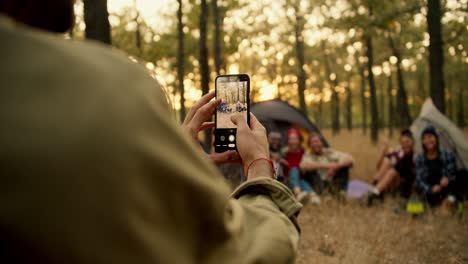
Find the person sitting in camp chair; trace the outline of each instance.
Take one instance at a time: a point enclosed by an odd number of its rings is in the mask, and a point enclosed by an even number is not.
[[[377,200],[381,202],[383,201],[383,194],[387,191],[399,187],[401,196],[407,199],[410,197],[412,190],[415,177],[415,172],[413,159],[414,157],[414,139],[412,133],[408,128],[401,131],[399,140],[401,148],[392,155],[391,160],[392,166],[387,170],[379,180],[375,182],[375,186],[366,194],[367,205],[370,206]]]
[[[285,161],[284,171],[284,175],[286,175],[286,182],[290,187],[293,191],[296,196],[297,200],[303,203],[311,202],[316,204],[320,204],[320,199],[314,191],[309,183],[302,177],[301,172],[299,165],[301,161],[304,154],[304,149],[302,146],[302,136],[297,129],[292,128],[288,130],[287,137],[287,146],[282,149],[282,155]]]
[[[429,206],[436,206],[441,204],[446,198],[451,203],[455,203],[455,195],[454,195],[456,175],[456,161],[453,153],[444,149],[439,146],[439,137],[438,133],[434,127],[428,126],[423,131],[421,136],[423,152],[418,154],[415,159],[416,175],[416,184],[418,189]]]
[[[313,133],[309,136],[308,145],[312,150],[304,155],[300,163],[300,168],[303,173],[305,173],[305,179],[312,184],[312,185],[319,193],[323,193],[324,185],[331,186],[330,192],[338,194],[340,198],[345,198],[349,179],[349,170],[353,165],[354,161],[350,154],[323,147],[322,137],[318,134]]]

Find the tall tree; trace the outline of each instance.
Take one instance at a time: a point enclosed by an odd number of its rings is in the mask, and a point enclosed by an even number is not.
[[[424,85],[425,80],[424,76],[424,72],[420,70],[417,75],[417,92],[421,100],[418,106],[419,109],[421,107],[423,102],[426,98],[425,83]]]
[[[222,62],[221,51],[221,46],[222,44],[221,39],[221,35],[222,21],[220,18],[220,14],[218,4],[218,0],[212,0],[212,9],[213,15],[214,33],[213,39],[214,57],[214,61],[216,73],[218,75],[220,74]]]
[[[137,55],[141,56],[142,52],[142,42],[141,37],[140,18],[140,14],[138,10],[136,0],[134,0],[133,3],[133,4],[135,15],[134,21],[136,25],[136,29],[135,34],[136,44],[137,50],[139,54]]]
[[[305,63],[304,50],[304,41],[303,34],[305,22],[303,15],[300,9],[300,0],[296,0],[294,5],[295,15],[294,33],[295,35],[295,45],[297,64],[298,89],[299,100],[299,104],[300,108],[303,113],[307,113],[307,109],[305,101],[305,97],[304,93],[306,84],[306,74],[304,68]]]
[[[328,51],[326,50],[325,45],[323,45],[325,52],[324,51],[325,57],[324,55],[326,73],[328,77],[328,80],[332,95],[331,98],[330,104],[331,124],[333,134],[335,134],[339,133],[340,129],[340,121],[339,116],[340,112],[339,107],[339,96],[337,91],[338,83],[339,83],[337,77],[336,73],[332,72],[328,55]]]
[[[108,16],[109,16],[107,8],[107,0],[83,0],[84,8],[84,18],[86,26],[85,33],[86,38],[95,40],[100,41],[106,44],[111,44],[111,37],[110,26]]]
[[[393,133],[395,122],[395,113],[394,108],[392,91],[393,89],[393,81],[392,79],[393,77],[391,73],[389,76],[388,74],[388,85],[387,89],[388,107],[388,122],[389,136],[390,138],[393,137]]]
[[[185,77],[184,68],[185,64],[184,51],[184,37],[183,26],[184,28],[183,21],[183,0],[178,0],[179,5],[177,13],[178,24],[177,25],[177,35],[178,39],[177,54],[177,70],[178,84],[178,88],[180,95],[180,103],[181,107],[180,112],[180,116],[182,123],[185,118],[186,113],[185,108],[185,98],[184,75]]]
[[[399,122],[398,124],[400,128],[403,127],[408,127],[411,123],[411,117],[408,102],[407,94],[403,77],[402,69],[401,64],[401,58],[400,51],[395,44],[395,43],[391,35],[388,38],[390,48],[391,48],[393,56],[397,58],[396,66],[397,80],[398,87],[397,92],[397,105],[398,113],[399,119],[398,117]]]
[[[364,42],[366,47],[367,65],[368,76],[367,77],[369,86],[370,96],[371,123],[371,139],[374,144],[377,143],[378,138],[379,126],[379,121],[377,103],[376,87],[375,82],[374,75],[372,70],[374,63],[373,46],[372,41],[372,37],[368,31],[364,38]],[[370,12],[371,17],[373,12]]]
[[[443,113],[445,113],[445,98],[444,75],[443,66],[444,68],[443,45],[441,16],[442,18],[441,0],[427,0],[427,27],[430,38],[429,49],[430,90],[431,97],[436,107]]]
[[[207,27],[208,9],[207,0],[201,0],[200,6],[199,29],[200,33],[199,40],[199,59],[201,78],[201,85],[203,94],[207,94],[209,91],[209,80],[210,82],[208,59],[207,36]],[[211,146],[211,130],[206,128],[205,133],[205,143],[207,146]]]
[[[362,126],[363,134],[366,135],[367,133],[367,115],[368,111],[367,109],[366,88],[366,79],[364,67],[360,65],[359,61],[360,60],[356,59],[356,63],[358,71],[360,78],[360,98],[361,106],[362,122]]]
[[[386,115],[385,117],[386,111],[386,105],[385,103],[386,91],[384,83],[384,79],[383,77],[381,81],[380,78],[377,78],[377,87],[379,87],[377,93],[379,94],[378,103],[379,123],[379,128],[384,128],[386,124]]]
[[[346,122],[347,128],[350,132],[351,131],[353,126],[353,122],[352,117],[353,117],[352,108],[352,104],[353,94],[351,88],[351,80],[348,80],[346,90]]]

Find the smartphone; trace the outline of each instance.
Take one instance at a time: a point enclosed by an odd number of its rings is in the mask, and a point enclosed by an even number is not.
[[[215,84],[215,90],[216,98],[222,100],[216,110],[215,117],[215,131],[214,150],[219,153],[229,150],[237,150],[236,137],[236,127],[230,118],[234,115],[244,115],[249,125],[250,123],[250,77],[246,74],[235,74],[231,75],[221,75],[216,77]]]

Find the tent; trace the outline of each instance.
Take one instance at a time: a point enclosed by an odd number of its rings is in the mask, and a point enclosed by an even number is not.
[[[438,110],[434,105],[431,99],[427,99],[423,105],[420,113],[418,117],[411,126],[411,130],[415,136],[417,150],[422,151],[420,134],[421,135],[422,131],[426,126],[431,125],[435,127],[439,133],[441,146],[454,152],[457,159],[457,164],[458,168],[468,168],[468,143],[464,136],[463,132]]]
[[[303,113],[294,107],[285,102],[278,99],[275,100],[263,101],[252,105],[250,110],[266,128],[268,132],[273,131],[279,131],[282,135],[283,140],[285,142],[287,130],[291,127],[297,128],[303,132],[308,132],[306,133],[314,132],[321,135],[320,131],[316,125]],[[328,145],[323,136],[324,144]]]

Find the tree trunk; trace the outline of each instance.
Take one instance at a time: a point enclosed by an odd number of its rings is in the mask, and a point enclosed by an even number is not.
[[[347,128],[350,132],[352,129],[352,125],[353,127],[352,120],[352,115],[353,117],[352,108],[352,102],[353,96],[351,88],[351,79],[350,81],[349,79],[348,84],[346,91],[346,109],[347,107],[346,120]]]
[[[306,74],[304,68],[305,61],[304,54],[304,42],[303,38],[304,20],[300,12],[299,7],[300,9],[299,2],[301,1],[296,1],[295,7],[295,17],[296,19],[294,27],[295,29],[295,36],[296,56],[298,64],[297,65],[298,89],[299,103],[300,109],[303,113],[307,115],[307,109],[305,101],[305,96],[304,94],[306,82]]]
[[[378,139],[379,126],[377,102],[376,88],[375,84],[374,75],[372,71],[373,63],[374,62],[373,53],[372,39],[370,35],[366,35],[365,38],[366,51],[366,55],[368,59],[367,64],[368,76],[368,80],[370,95],[370,99],[371,121],[371,139],[372,143],[376,144]]]
[[[185,118],[186,113],[185,108],[185,99],[184,74],[185,76],[184,69],[185,62],[184,53],[184,41],[183,22],[182,18],[184,17],[182,12],[183,6],[182,0],[178,0],[179,5],[177,13],[178,24],[177,27],[178,36],[177,59],[177,68],[178,84],[178,88],[180,95],[180,104],[181,106],[180,111],[180,115],[181,123]]]
[[[445,113],[445,100],[444,73],[443,69],[444,63],[443,51],[442,28],[441,19],[442,15],[441,4],[441,0],[428,0],[427,3],[427,20],[428,32],[430,37],[429,52],[430,80],[430,94],[435,106],[443,113]]]
[[[320,98],[320,100],[318,104],[318,114],[317,121],[318,127],[322,127],[323,123],[322,125],[322,119],[323,103],[323,98]]]
[[[421,100],[419,101],[417,106],[419,110],[422,106],[422,105],[426,99],[426,94],[424,80],[425,82],[424,73],[423,71],[419,71],[419,72],[417,75],[417,93],[419,97]]]
[[[318,127],[322,128],[322,120],[323,102],[323,97],[321,96],[319,101],[317,107],[316,111],[315,112],[315,121]],[[320,95],[322,95],[322,85],[319,85],[319,91]],[[319,80],[321,81],[319,82],[323,84],[323,80]]]
[[[209,91],[209,77],[210,79],[209,72],[208,58],[207,37],[207,26],[208,8],[206,0],[201,0],[200,12],[199,28],[200,32],[199,45],[199,59],[201,78],[201,85],[203,94],[207,94]],[[211,129],[205,129],[205,142],[206,146],[211,147]]]
[[[135,38],[136,40],[136,47],[138,52],[138,56],[141,56],[142,52],[142,48],[141,33],[139,19],[139,14],[136,3],[136,0],[134,0],[133,3],[134,10],[135,12],[135,16],[134,21],[136,24]]]
[[[331,79],[332,73],[330,66],[328,55],[325,52],[325,56],[324,56],[326,72],[330,88],[331,88],[332,95],[330,103],[330,108],[331,122],[332,132],[335,136],[339,131],[340,129],[339,114],[339,97],[336,88],[338,84],[336,73],[333,79],[332,77]]]
[[[388,123],[389,137],[392,138],[393,136],[394,123],[395,116],[393,102],[393,97],[392,92],[393,86],[392,75],[389,75],[388,78],[388,87],[387,91],[388,103]]]
[[[336,79],[335,79],[333,83],[334,87],[331,89],[333,89],[332,98],[333,112],[332,110],[333,115],[332,122],[333,120],[332,128],[333,134],[337,135],[340,131],[340,106],[339,95],[337,91],[335,90],[338,83]]]
[[[360,94],[361,103],[362,119],[362,126],[363,134],[366,135],[367,133],[367,103],[365,94],[366,90],[366,80],[365,76],[364,71],[363,69],[359,67],[359,71],[361,83]]]
[[[379,90],[378,108],[379,116],[379,126],[380,128],[384,128],[386,123],[385,121],[386,117],[385,114],[386,110],[385,97],[385,89],[383,83],[383,79],[382,82],[377,79],[377,87],[380,87]]]
[[[396,68],[398,89],[397,90],[397,106],[399,119],[399,123],[398,125],[400,128],[407,127],[411,124],[411,117],[408,102],[406,89],[404,83],[403,75],[401,67],[401,57],[400,52],[393,41],[392,37],[388,37],[389,45],[391,49],[393,54],[397,59]]]
[[[213,47],[214,49],[214,58],[215,70],[217,75],[220,75],[221,67],[222,63],[221,58],[221,44],[222,46],[221,37],[221,22],[219,14],[218,1],[219,0],[212,0],[213,21],[214,27]]]
[[[107,0],[83,0],[84,8],[84,18],[86,26],[85,33],[86,38],[96,40],[106,44],[111,44],[111,36],[109,20],[108,19]]]

